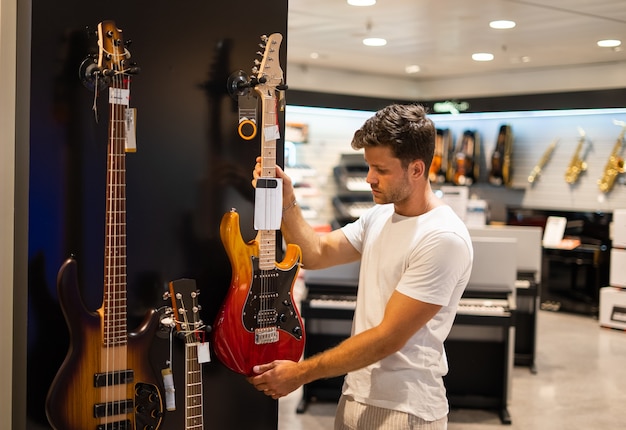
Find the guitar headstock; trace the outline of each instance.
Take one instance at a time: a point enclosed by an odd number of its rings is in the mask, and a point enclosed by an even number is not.
[[[275,90],[282,90],[285,88],[283,80],[283,71],[280,65],[279,52],[283,37],[280,33],[274,33],[269,36],[261,36],[262,43],[259,45],[264,49],[264,53],[258,52],[262,57],[261,61],[255,60],[255,66],[252,70],[256,82],[255,89],[261,96],[271,95]]]
[[[195,338],[195,334],[200,330],[204,328],[204,324],[199,315],[199,311],[201,307],[198,303],[199,290],[197,290],[195,281],[191,279],[180,279],[169,283],[169,295],[171,300],[176,330],[188,339]]]
[[[122,30],[118,29],[113,21],[104,21],[99,23],[97,32],[98,36],[98,68],[105,77],[113,77],[124,74],[133,73],[137,71],[131,71],[129,60],[131,55],[127,48],[122,36]],[[113,79],[113,86],[119,88],[121,87],[122,80]],[[115,81],[119,81],[118,85]]]

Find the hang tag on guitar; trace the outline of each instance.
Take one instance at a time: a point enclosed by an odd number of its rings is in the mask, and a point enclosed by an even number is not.
[[[125,142],[125,152],[136,152],[136,108],[125,108],[125,120],[124,122],[126,139]]]
[[[197,344],[197,355],[198,363],[202,364],[203,363],[207,363],[211,361],[210,353],[209,342],[201,342]]]
[[[255,200],[254,226],[255,230],[280,230],[282,215],[282,178],[258,178],[256,183]]]

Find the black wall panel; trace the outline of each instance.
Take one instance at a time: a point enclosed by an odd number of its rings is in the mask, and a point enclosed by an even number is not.
[[[174,2],[155,0],[92,2],[69,0],[56,2],[32,1],[32,52],[29,253],[28,416],[29,428],[48,427],[43,407],[47,390],[69,348],[68,331],[57,301],[56,274],[63,261],[72,254],[78,262],[80,285],[85,306],[94,311],[100,306],[103,294],[105,185],[108,108],[106,93],[96,98],[94,92],[84,87],[79,78],[79,66],[88,53],[97,52],[94,32],[99,21],[113,20],[123,32],[133,59],[142,70],[131,83],[131,106],[137,108],[137,153],[127,155],[127,257],[129,330],[133,330],[148,310],[170,304],[161,298],[168,281],[185,277],[195,279],[200,290],[201,317],[211,325],[229,285],[231,270],[219,237],[219,225],[222,215],[233,207],[239,210],[241,227],[246,240],[254,237],[252,224],[253,192],[250,181],[255,158],[260,151],[260,140],[244,141],[237,136],[237,106],[226,90],[228,76],[240,68],[250,73],[262,34],[282,33],[281,66],[286,73],[287,0],[274,1],[264,5],[248,0],[233,3],[197,0]],[[231,372],[214,359],[204,366],[205,429],[268,429],[277,427],[277,403],[256,392],[242,377]],[[168,333],[160,333],[154,340],[149,359],[158,373],[169,357]],[[162,429],[182,429],[183,375],[176,375],[178,411],[166,414]],[[182,371],[182,340],[174,343],[174,372]]]

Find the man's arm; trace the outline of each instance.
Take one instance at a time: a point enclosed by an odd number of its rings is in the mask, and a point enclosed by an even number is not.
[[[386,307],[383,319],[379,325],[347,339],[335,347],[298,363],[290,361],[278,361],[255,367],[255,371],[261,374],[248,379],[257,389],[274,398],[278,398],[288,394],[302,385],[318,379],[338,376],[364,367],[380,360],[402,348],[411,336],[430,320],[442,307],[413,299],[396,291],[391,297]]]
[[[296,202],[295,194],[291,178],[277,165],[276,170],[277,177],[283,180],[283,209],[281,231],[286,242],[296,244],[301,248],[303,256],[303,264],[305,269],[319,269],[355,261],[360,258],[360,254],[350,243],[339,229],[326,234],[318,234],[305,220],[299,207]],[[261,171],[258,157],[253,176],[253,185],[255,185]]]

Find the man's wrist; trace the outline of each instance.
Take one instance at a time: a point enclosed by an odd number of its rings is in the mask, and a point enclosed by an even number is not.
[[[283,213],[289,210],[298,205],[297,201],[298,200],[294,198],[291,202],[291,203],[286,206],[285,205],[282,209]]]

